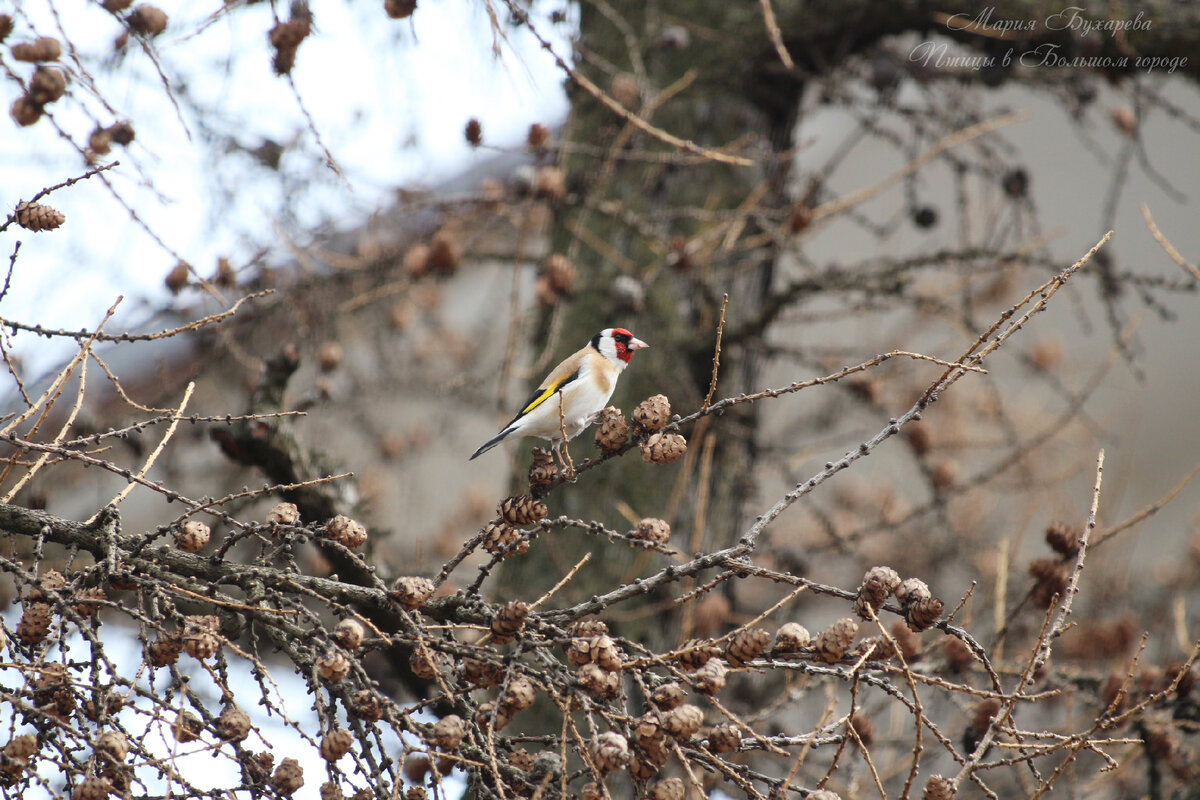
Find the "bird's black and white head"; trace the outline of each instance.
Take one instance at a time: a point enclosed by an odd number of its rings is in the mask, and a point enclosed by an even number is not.
[[[591,341],[591,346],[607,359],[622,369],[629,363],[634,351],[650,346],[633,336],[631,332],[623,328],[608,328],[595,335]]]

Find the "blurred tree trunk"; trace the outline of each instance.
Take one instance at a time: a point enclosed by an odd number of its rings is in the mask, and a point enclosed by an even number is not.
[[[801,83],[791,75],[754,75],[763,62],[745,53],[741,31],[761,21],[756,6],[697,2],[692,18],[705,20],[709,41],[649,17],[646,4],[632,0],[618,0],[601,11],[583,3],[578,69],[606,92],[657,127],[707,148],[723,148],[738,140],[763,168],[704,162],[681,168],[671,147],[632,127],[579,88],[572,86],[572,111],[562,136],[570,197],[557,216],[552,249],[569,255],[579,269],[581,289],[571,302],[543,314],[543,331],[561,330],[555,356],[569,353],[600,328],[626,326],[652,346],[636,355],[611,401],[628,415],[641,400],[658,393],[668,395],[674,413],[686,414],[699,408],[709,389],[722,295],[728,293],[727,324],[749,317],[763,303],[772,284],[775,256],[765,249],[747,260],[735,243],[756,233],[756,225],[724,213],[747,203],[769,209],[785,206],[790,147]],[[753,488],[756,415],[749,405],[684,431],[689,448],[686,458],[663,467],[645,463],[636,451],[581,476],[577,486],[549,497],[550,513],[600,520],[620,531],[632,527],[615,505],[622,500],[636,516],[666,517],[673,527],[672,546],[684,552],[720,547],[740,534]],[[561,534],[552,548],[538,548],[509,566],[511,585],[551,584],[594,543]],[[756,388],[760,361],[753,340],[724,348],[717,397]],[[582,596],[646,570],[646,557],[611,558],[611,545],[570,588]],[[644,305],[638,310],[616,298],[617,279],[644,289]],[[590,430],[575,441],[575,460],[596,454]],[[700,208],[716,221],[668,212]]]

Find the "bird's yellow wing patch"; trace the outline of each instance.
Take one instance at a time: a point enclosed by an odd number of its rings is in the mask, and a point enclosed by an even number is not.
[[[519,418],[531,412],[560,390],[564,386],[577,378],[579,373],[576,371],[567,376],[562,380],[553,382],[533,394],[517,416]]]

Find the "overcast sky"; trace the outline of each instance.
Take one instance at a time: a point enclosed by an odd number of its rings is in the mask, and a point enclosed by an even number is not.
[[[70,0],[54,3],[32,0],[17,5],[15,30],[6,45],[44,34],[72,42],[78,64],[65,54],[61,63],[72,71],[71,96],[49,107],[55,123],[76,143],[84,143],[95,125],[131,119],[138,136],[129,148],[114,147],[108,158],[123,162],[109,175],[112,186],[162,242],[155,241],[96,178],[57,193],[44,201],[68,215],[63,229],[35,234],[13,227],[0,239],[4,261],[19,238],[22,247],[10,292],[0,307],[0,316],[74,329],[93,326],[119,294],[131,323],[169,301],[162,280],[180,256],[207,277],[221,255],[240,265],[265,248],[268,260],[285,258],[281,233],[303,243],[306,229],[323,222],[350,224],[363,220],[401,185],[435,185],[491,152],[471,150],[462,133],[469,117],[482,120],[486,145],[519,147],[531,122],[559,122],[567,112],[561,74],[527,31],[504,24],[500,59],[493,56],[493,33],[484,4],[470,0],[425,1],[409,20],[389,20],[379,2],[313,4],[316,32],[303,42],[292,74],[302,102],[345,178],[320,165],[321,151],[286,80],[273,74],[267,33],[275,23],[269,3],[258,3],[212,20],[221,2],[161,2],[171,22],[153,44],[170,92],[151,59],[136,43],[114,58],[120,23],[93,1]],[[9,208],[46,186],[80,174],[86,169],[79,152],[46,119],[22,129],[8,119],[0,143],[0,202]],[[43,341],[20,337],[16,347],[35,369],[50,367]],[[285,146],[277,171],[264,166],[251,152],[269,140]],[[534,21],[566,57],[568,26]],[[17,86],[5,81],[5,109],[18,97]],[[11,62],[26,80],[33,65]],[[61,341],[53,356],[65,355]],[[81,79],[79,64],[91,79]]]

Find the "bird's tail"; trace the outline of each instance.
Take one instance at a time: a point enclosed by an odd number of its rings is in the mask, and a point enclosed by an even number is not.
[[[513,431],[511,427],[503,430],[490,440],[482,445],[468,460],[473,460],[485,452],[496,446]]]

